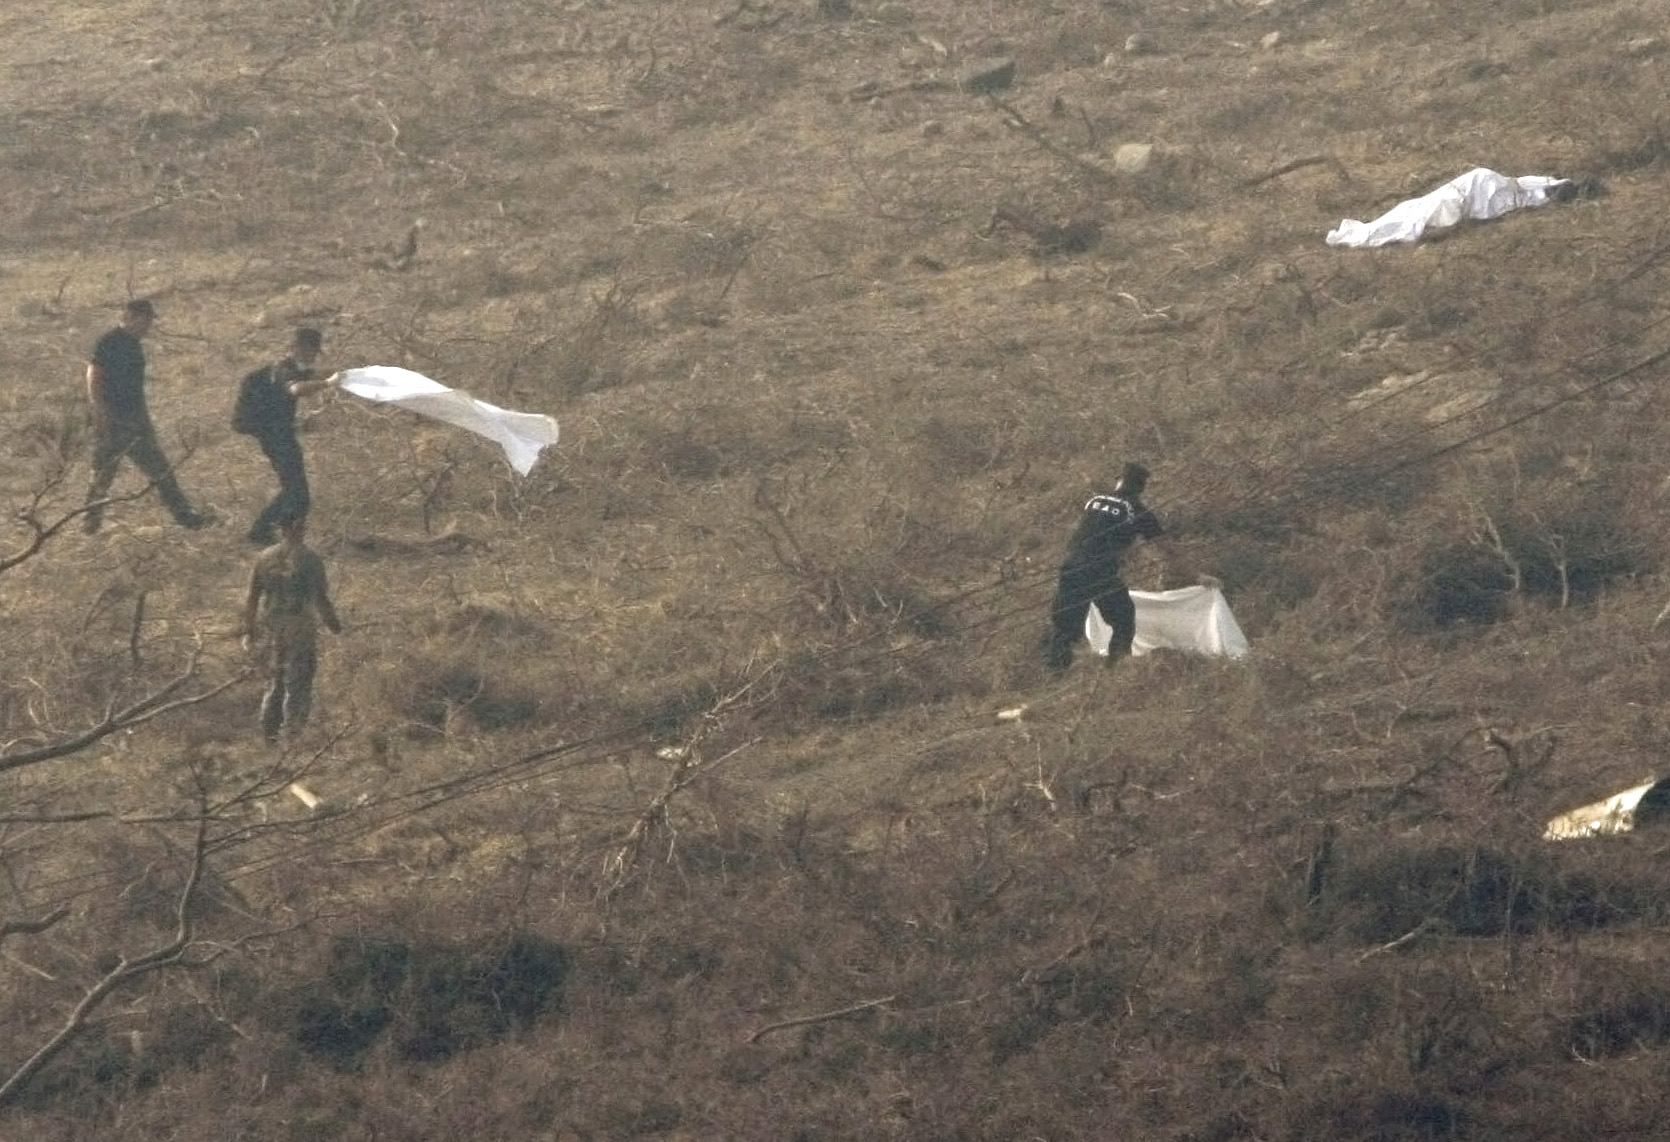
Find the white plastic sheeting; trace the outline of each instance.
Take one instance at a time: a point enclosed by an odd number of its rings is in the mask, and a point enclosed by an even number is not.
[[[1650,816],[1662,817],[1670,799],[1670,780],[1660,779],[1630,788],[1603,800],[1568,812],[1548,821],[1543,838],[1549,840],[1564,840],[1629,833]]]
[[[1543,205],[1551,199],[1551,191],[1571,180],[1547,176],[1529,175],[1512,178],[1486,168],[1474,168],[1421,197],[1403,202],[1371,222],[1347,219],[1325,236],[1328,246],[1375,247],[1393,243],[1416,241],[1429,230],[1453,226],[1464,219],[1491,219],[1517,209]]]
[[[1156,649],[1173,649],[1238,659],[1248,654],[1251,649],[1220,590],[1214,586],[1198,585],[1164,592],[1130,591],[1136,610],[1136,626],[1132,655],[1142,655]],[[1107,656],[1112,631],[1093,604],[1086,617],[1085,635],[1096,653]]]
[[[542,450],[558,441],[558,423],[548,415],[507,410],[449,388],[417,372],[394,366],[370,366],[343,370],[338,376],[338,386],[353,395],[375,402],[392,404],[480,435],[499,444],[511,466],[524,477],[530,472]]]

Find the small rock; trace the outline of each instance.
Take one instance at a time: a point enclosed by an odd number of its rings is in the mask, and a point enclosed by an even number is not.
[[[1659,37],[1643,35],[1631,38],[1624,44],[1624,49],[1627,54],[1635,56],[1645,56],[1657,54],[1663,47],[1663,42]]]
[[[944,134],[944,126],[942,122],[936,119],[930,119],[922,123],[920,128],[921,132],[924,137],[937,137]]]
[[[964,91],[980,94],[991,93],[1009,88],[1013,84],[1017,62],[1011,57],[980,61],[965,70],[959,78],[959,84]]]
[[[1152,165],[1154,147],[1153,143],[1127,143],[1119,146],[1115,151],[1113,161],[1116,169],[1127,174],[1140,174]]]
[[[1119,54],[1110,52],[1103,57],[1102,66],[1109,69],[1113,68],[1119,65],[1120,59]]]
[[[1272,50],[1278,46],[1282,41],[1282,37],[1280,31],[1271,31],[1263,36],[1260,40],[1260,47],[1264,50]]]
[[[1158,49],[1158,44],[1153,36],[1144,32],[1137,32],[1128,36],[1125,42],[1124,49],[1127,54],[1138,55],[1154,54]]]

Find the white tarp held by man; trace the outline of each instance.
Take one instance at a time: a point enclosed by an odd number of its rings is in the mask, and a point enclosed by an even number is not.
[[[542,449],[558,441],[558,423],[548,415],[507,410],[445,386],[417,372],[394,366],[370,366],[343,370],[337,378],[340,389],[373,402],[392,404],[477,434],[498,443],[511,466],[524,477],[531,471]]]
[[[1250,647],[1220,590],[1216,586],[1198,585],[1164,592],[1129,591],[1136,613],[1135,635],[1132,645],[1132,655],[1142,655],[1157,649],[1173,649],[1237,659],[1248,654]],[[1096,607],[1092,604],[1085,620],[1085,636],[1097,654],[1107,656],[1112,631]]]
[[[1520,208],[1540,206],[1552,200],[1558,187],[1571,185],[1568,179],[1536,175],[1509,177],[1487,168],[1474,168],[1421,197],[1403,202],[1369,223],[1348,218],[1326,235],[1327,245],[1357,248],[1416,241],[1429,230],[1450,227],[1465,219],[1480,220],[1491,219]]]

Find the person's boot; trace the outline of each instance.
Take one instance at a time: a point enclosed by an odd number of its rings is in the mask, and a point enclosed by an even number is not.
[[[1062,641],[1052,635],[1046,641],[1044,652],[1045,663],[1050,670],[1057,674],[1063,673],[1070,667],[1073,657],[1073,647],[1071,643]]]

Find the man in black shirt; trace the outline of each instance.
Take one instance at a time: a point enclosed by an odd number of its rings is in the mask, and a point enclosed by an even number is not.
[[[171,467],[156,440],[145,397],[145,358],[141,343],[156,318],[151,301],[139,298],[126,304],[121,323],[98,339],[87,365],[87,389],[91,407],[94,435],[93,474],[88,493],[83,527],[90,534],[100,529],[104,499],[123,457],[132,460],[155,487],[166,508],[180,525],[193,529],[205,526],[210,520],[194,510],[175,480]]]
[[[1051,626],[1045,642],[1045,659],[1052,671],[1063,672],[1071,663],[1076,643],[1082,636],[1088,608],[1094,603],[1113,630],[1108,660],[1129,655],[1135,631],[1135,608],[1119,570],[1119,560],[1138,538],[1152,539],[1163,532],[1156,516],[1140,502],[1149,474],[1141,464],[1126,464],[1111,494],[1094,494],[1087,502],[1060,569],[1057,590],[1051,609]]]
[[[279,492],[255,520],[248,534],[250,541],[264,546],[274,542],[276,522],[286,518],[304,519],[311,503],[301,448],[296,436],[295,419],[298,399],[334,384],[336,376],[317,380],[311,367],[322,351],[322,334],[316,329],[304,327],[296,329],[288,353],[275,363],[252,372],[241,381],[232,422],[234,430],[254,437],[279,478]]]

